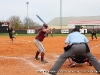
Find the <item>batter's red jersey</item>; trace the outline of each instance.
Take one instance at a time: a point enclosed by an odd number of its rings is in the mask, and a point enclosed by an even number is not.
[[[46,36],[45,37],[46,33],[46,32],[41,31],[44,29],[42,28],[39,32],[37,36],[34,38],[37,39],[42,42]]]

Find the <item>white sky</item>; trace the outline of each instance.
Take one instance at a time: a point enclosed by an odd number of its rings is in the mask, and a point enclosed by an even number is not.
[[[14,15],[21,17],[19,18],[23,21],[26,16],[27,18],[27,6],[26,2],[29,2],[28,7],[28,16],[35,22],[39,23],[40,24],[44,24],[35,16],[38,15],[47,23],[49,22],[56,17],[60,17],[60,0],[0,0],[0,20],[6,20],[10,18],[12,16],[16,16]],[[99,15],[100,17],[100,0],[62,0],[62,17],[78,16],[97,16]]]

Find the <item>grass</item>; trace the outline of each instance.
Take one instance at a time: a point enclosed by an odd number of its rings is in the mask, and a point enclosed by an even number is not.
[[[53,36],[67,36],[69,34],[53,34]],[[90,37],[92,35],[90,34],[85,34],[86,37]],[[97,37],[100,37],[100,34],[97,34]],[[49,35],[50,37],[50,34]]]
[[[16,36],[36,36],[38,34],[13,34]],[[7,33],[3,33],[5,34],[0,34],[0,36],[9,36],[9,34]]]

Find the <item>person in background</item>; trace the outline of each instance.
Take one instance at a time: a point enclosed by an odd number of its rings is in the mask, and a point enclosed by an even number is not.
[[[94,29],[91,31],[91,35],[92,41],[94,38],[94,36],[97,40],[96,31]]]
[[[7,30],[9,34],[9,36],[12,42],[13,42],[13,38],[17,39],[13,36],[14,31],[12,27],[9,25],[7,29]]]

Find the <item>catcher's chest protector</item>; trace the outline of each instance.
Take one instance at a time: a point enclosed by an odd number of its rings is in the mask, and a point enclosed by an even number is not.
[[[88,59],[85,59],[87,58],[83,55],[73,55],[72,58],[72,60],[76,62],[77,63],[84,63],[88,61]]]

